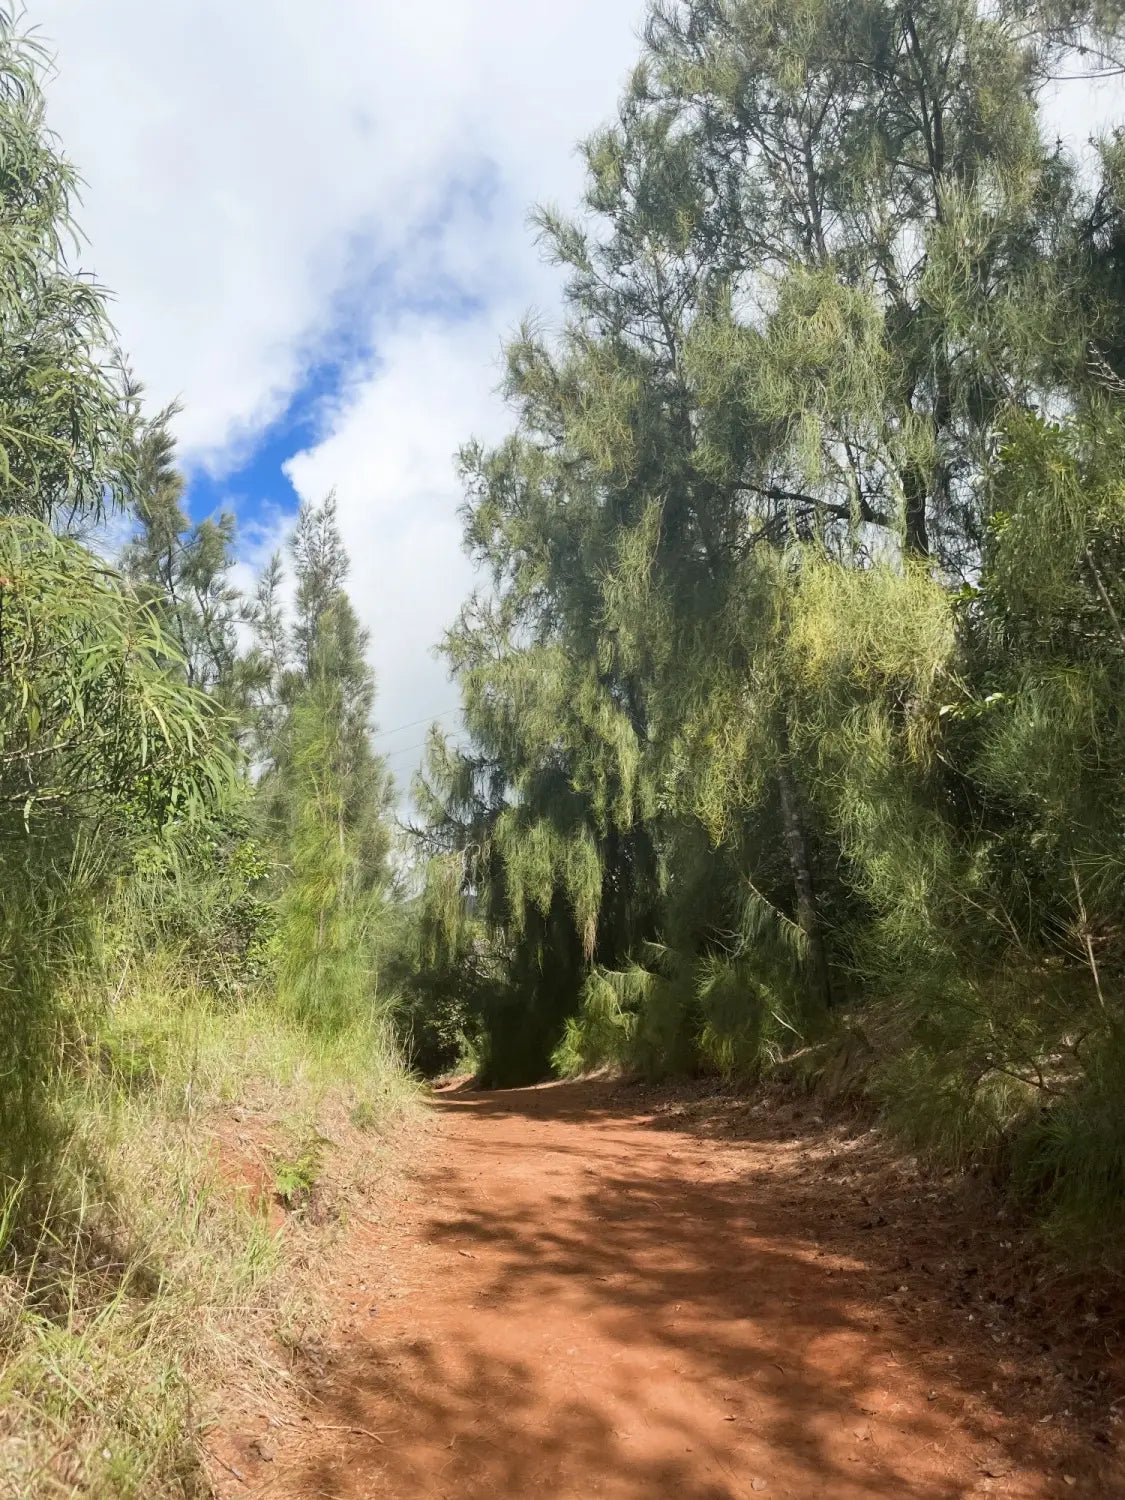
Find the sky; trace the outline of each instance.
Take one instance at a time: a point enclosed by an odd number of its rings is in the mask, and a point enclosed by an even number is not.
[[[119,336],[155,408],[177,398],[184,408],[176,426],[194,516],[232,508],[239,518],[244,583],[284,539],[299,498],[318,500],[333,488],[352,561],[351,597],[368,631],[378,683],[379,744],[404,787],[418,762],[427,718],[456,729],[456,691],[433,649],[474,583],[461,543],[454,453],[468,438],[497,439],[509,424],[497,391],[502,343],[529,310],[558,315],[559,281],[538,252],[526,218],[534,202],[576,205],[583,180],[575,143],[611,116],[637,52],[644,0],[318,0],[30,0],[29,16],[57,57],[48,115],[84,178],[85,263],[114,293]],[[1074,143],[1125,111],[1117,85],[1060,87],[1049,109],[1055,126]]]
[[[558,312],[558,274],[543,262],[526,219],[535,202],[577,203],[583,178],[575,144],[611,115],[637,53],[643,0],[427,0],[318,0],[30,0],[28,15],[57,60],[48,93],[49,120],[83,177],[84,265],[112,290],[117,331],[153,406],[183,402],[176,428],[194,516],[229,507],[239,517],[244,580],[283,539],[300,497],[315,501],[334,488],[352,565],[350,593],[371,638],[381,748],[403,785],[418,762],[427,717],[456,727],[456,692],[433,648],[474,583],[461,543],[455,453],[468,438],[496,439],[509,425],[497,391],[502,343],[528,311]]]

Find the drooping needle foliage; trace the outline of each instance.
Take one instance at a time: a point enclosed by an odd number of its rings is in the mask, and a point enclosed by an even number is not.
[[[1119,64],[1117,10],[981,5],[976,0],[663,0],[650,9],[642,56],[614,122],[586,142],[587,190],[580,215],[541,212],[542,242],[567,275],[564,327],[551,337],[530,324],[508,347],[507,389],[516,425],[502,444],[464,450],[466,544],[487,575],[444,644],[463,694],[467,750],[434,741],[419,794],[428,857],[429,979],[474,1015],[486,1076],[514,1080],[608,1063],[647,1068],[796,1069],[868,1091],[904,1132],[953,1158],[1000,1163],[1056,1217],[1111,1236],[1125,1200],[1125,940],[1120,923],[1125,787],[1121,709],[1125,652],[1121,140],[1110,135],[1091,168],[1044,123],[1043,96],[1054,75]]]

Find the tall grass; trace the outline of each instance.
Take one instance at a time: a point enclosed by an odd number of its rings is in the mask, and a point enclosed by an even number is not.
[[[46,1168],[6,1180],[0,1202],[0,1493],[22,1500],[62,1497],[168,1497],[209,1494],[204,1448],[210,1396],[224,1380],[269,1387],[287,1380],[280,1338],[292,1338],[306,1294],[291,1250],[304,1237],[331,1232],[287,1215],[279,1204],[279,1178],[307,1139],[338,1155],[337,1177],[358,1167],[360,1130],[368,1143],[408,1108],[415,1092],[378,1020],[314,1037],[263,1001],[223,1006],[181,982],[179,966],[156,959],[114,986],[97,1005],[89,993],[72,993],[46,1095],[59,1142]],[[378,1153],[365,1152],[368,1171],[377,1170]]]

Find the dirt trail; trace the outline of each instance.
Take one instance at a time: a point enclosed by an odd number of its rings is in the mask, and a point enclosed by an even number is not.
[[[1125,1495],[1112,1435],[1072,1426],[1022,1335],[958,1308],[924,1262],[889,1260],[863,1199],[810,1161],[808,1140],[764,1128],[734,1140],[701,1139],[688,1122],[657,1130],[650,1112],[607,1084],[440,1097],[438,1129],[395,1231],[360,1230],[332,1292],[339,1316],[334,1355],[314,1387],[315,1400],[297,1427],[241,1434],[232,1493],[293,1500],[549,1497],[553,1500],[739,1500],[753,1495],[828,1498]]]

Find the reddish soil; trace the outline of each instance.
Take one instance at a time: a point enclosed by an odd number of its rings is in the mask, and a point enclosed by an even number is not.
[[[894,1162],[863,1133],[748,1105],[671,1104],[606,1082],[487,1094],[462,1092],[437,1096],[439,1124],[392,1229],[358,1223],[325,1273],[336,1324],[303,1410],[226,1436],[222,1493],[282,1500],[473,1500],[591,1500],[738,1500],[752,1496],[949,1500],[967,1495],[1125,1497],[1114,1392],[1089,1362],[1090,1328],[1066,1351],[1004,1287],[995,1258],[1013,1250],[1002,1225],[984,1228],[990,1262],[981,1274],[975,1226],[953,1221],[945,1188]]]

